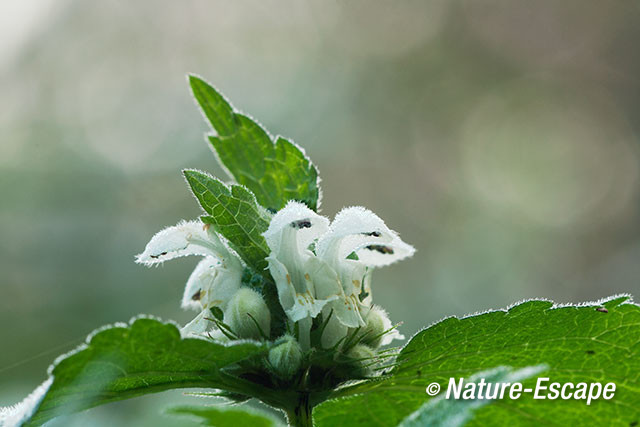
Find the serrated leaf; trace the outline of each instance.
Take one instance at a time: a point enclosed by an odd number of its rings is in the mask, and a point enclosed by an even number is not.
[[[473,416],[476,410],[495,401],[495,399],[446,399],[446,394],[442,393],[436,397],[428,401],[417,410],[404,419],[398,427],[420,427],[424,426],[437,427],[459,427],[465,425]],[[525,378],[529,378],[545,370],[547,366],[539,366],[523,368],[518,370],[508,367],[500,367],[477,373],[464,381],[465,385],[471,383],[478,385],[481,380],[491,384],[522,382]]]
[[[388,378],[347,387],[333,394],[338,398],[319,405],[313,413],[318,426],[329,426],[339,424],[343,426],[394,426],[429,400],[424,388],[432,382],[438,382],[444,390],[450,377],[466,377],[476,372],[503,365],[518,368],[541,364],[550,367],[544,374],[551,382],[568,383],[614,382],[617,388],[614,399],[597,401],[588,406],[581,400],[534,400],[530,393],[516,400],[506,400],[478,409],[471,425],[492,425],[498,420],[505,425],[571,425],[577,422],[587,425],[608,425],[612,420],[625,425],[634,425],[640,418],[640,307],[627,301],[629,297],[619,297],[597,304],[556,307],[551,302],[538,300],[524,302],[505,311],[495,311],[460,319],[448,318],[416,334],[398,356],[397,365]],[[527,387],[535,387],[535,378],[522,382]]]
[[[194,96],[217,135],[208,137],[220,161],[234,179],[251,190],[261,205],[273,211],[280,210],[290,200],[297,200],[305,203],[315,211],[319,206],[319,182],[317,170],[301,148],[282,137],[274,138],[253,119],[236,111],[221,93],[199,77],[190,76],[190,83]]]
[[[227,427],[247,426],[258,427],[275,427],[281,425],[275,418],[268,414],[247,408],[242,409],[235,407],[207,406],[206,407],[186,406],[178,406],[180,407],[169,408],[166,412],[171,415],[186,416],[198,421],[204,426]]]
[[[263,354],[266,350],[266,345],[245,342],[234,345],[225,345],[199,339],[188,338],[182,339],[176,326],[147,318],[138,318],[129,325],[115,326],[100,330],[89,337],[86,345],[56,361],[50,370],[52,382],[35,408],[23,408],[34,412],[24,425],[34,426],[39,425],[55,417],[80,411],[106,403],[170,389],[201,387],[236,389],[246,383],[226,373],[224,369],[249,358]]]
[[[215,230],[226,238],[232,247],[248,265],[260,274],[266,274],[267,262],[265,258],[269,255],[269,250],[262,234],[268,227],[270,219],[268,213],[258,205],[253,194],[243,186],[235,185],[228,186],[219,180],[199,171],[185,170],[184,174],[194,194],[203,208],[210,215],[202,217],[202,221],[213,226]]]

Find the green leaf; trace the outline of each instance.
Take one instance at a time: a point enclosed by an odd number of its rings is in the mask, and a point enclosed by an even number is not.
[[[201,387],[235,389],[246,387],[245,382],[226,373],[223,368],[231,367],[239,362],[266,353],[266,346],[258,343],[244,342],[234,345],[225,345],[199,339],[188,338],[182,339],[176,326],[148,318],[138,318],[129,325],[115,326],[100,330],[89,336],[86,345],[56,361],[49,371],[53,381],[26,425],[39,425],[57,416],[77,412],[106,403],[170,389]]]
[[[500,366],[519,368],[541,364],[550,367],[543,375],[558,383],[600,382],[616,384],[615,398],[608,400],[599,400],[588,405],[582,400],[534,400],[531,392],[516,400],[505,399],[498,403],[478,409],[471,425],[493,425],[497,419],[502,424],[572,425],[578,421],[586,425],[608,425],[612,420],[625,425],[634,425],[640,418],[640,307],[628,301],[629,297],[615,297],[597,304],[555,307],[551,302],[539,300],[524,302],[505,311],[495,311],[460,319],[448,318],[416,334],[398,356],[397,365],[389,376],[381,380],[365,382],[341,389],[333,394],[334,399],[319,405],[314,412],[317,425],[368,426],[395,426],[429,399],[424,388],[435,381],[444,389],[450,378],[467,377],[476,372]],[[535,387],[535,378],[523,382],[525,387]]]
[[[305,203],[315,211],[319,206],[320,189],[317,169],[299,146],[281,137],[274,138],[253,119],[236,111],[221,93],[199,77],[191,75],[189,79],[194,96],[217,135],[208,137],[220,161],[234,179],[251,190],[261,205],[273,211],[280,210],[290,200],[297,200]]]
[[[258,427],[273,427],[281,425],[275,418],[268,414],[247,408],[242,409],[235,407],[207,406],[206,407],[184,406],[169,408],[166,412],[170,415],[187,416],[198,421],[204,426],[227,427],[247,426]]]
[[[402,421],[398,426],[403,427],[418,427],[422,426],[441,427],[457,427],[462,426],[472,418],[476,410],[495,401],[494,399],[446,399],[443,393],[428,401]],[[471,383],[478,385],[481,380],[491,384],[520,382],[545,370],[547,366],[540,366],[523,368],[518,370],[507,367],[501,367],[477,373],[464,382],[465,385]]]
[[[260,274],[266,274],[267,263],[266,258],[270,252],[262,234],[268,227],[270,221],[269,214],[258,205],[253,194],[243,186],[235,185],[228,186],[219,180],[199,171],[191,170],[185,170],[184,174],[194,194],[199,201],[202,207],[210,216],[201,217],[204,223],[212,225],[216,231],[225,237],[233,248],[248,265]]]

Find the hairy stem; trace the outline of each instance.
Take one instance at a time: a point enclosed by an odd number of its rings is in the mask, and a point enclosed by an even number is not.
[[[313,427],[312,414],[312,406],[309,400],[309,395],[305,393],[301,395],[296,406],[293,409],[287,410],[287,416],[289,425],[293,427]]]

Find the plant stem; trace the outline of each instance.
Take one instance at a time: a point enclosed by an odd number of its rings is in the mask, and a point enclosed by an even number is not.
[[[312,414],[312,407],[309,401],[309,394],[301,394],[296,407],[291,410],[287,410],[287,416],[289,425],[293,427],[313,427]]]

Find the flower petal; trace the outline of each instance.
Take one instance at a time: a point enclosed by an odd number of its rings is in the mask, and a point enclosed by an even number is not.
[[[307,317],[314,318],[321,312],[323,307],[329,302],[337,298],[337,295],[326,295],[326,298],[316,298],[314,291],[314,285],[311,281],[311,277],[307,274],[302,277],[302,284],[298,284],[299,289],[293,284],[292,277],[285,265],[278,260],[274,255],[267,258],[271,274],[276,284],[280,303],[288,317],[294,322],[296,322]]]
[[[333,347],[346,337],[348,331],[348,327],[342,324],[338,318],[332,313],[328,321],[321,337],[321,344],[323,349],[328,349]],[[331,307],[326,307],[323,311],[323,318],[326,319],[331,311]]]
[[[218,272],[216,268],[220,265],[220,261],[212,257],[204,257],[198,264],[191,274],[187,282],[181,304],[182,309],[189,309],[202,310],[203,307],[201,301],[206,294],[208,290],[212,287]]]
[[[295,322],[308,317],[313,318],[317,316],[328,301],[338,298],[334,293],[326,294],[327,298],[318,298],[314,284],[308,270],[308,262],[316,257],[308,248],[317,238],[328,230],[328,219],[317,214],[302,203],[291,201],[273,217],[269,226],[264,236],[271,251],[268,261],[271,274],[276,284],[281,305],[291,320]]]
[[[296,292],[287,269],[273,254],[267,258],[270,272],[274,280],[277,288],[280,304],[287,313],[292,309],[295,303],[295,298]]]
[[[318,242],[317,249],[318,256],[333,263],[340,262],[355,252],[358,257],[358,262],[368,266],[382,266],[387,265],[412,255],[415,251],[413,247],[403,242],[395,232],[389,229],[379,217],[372,212],[362,207],[352,207],[344,209],[337,215],[331,224],[330,229]]]
[[[318,316],[327,303],[335,299],[335,298],[321,300],[313,297],[308,294],[296,294],[294,305],[287,313],[287,314],[291,320],[295,322],[304,318],[314,318]]]
[[[341,323],[346,326],[352,328],[365,326],[365,323],[360,313],[360,303],[355,295],[350,296],[344,296],[332,302],[327,306],[334,311],[334,314]]]
[[[204,335],[207,330],[213,326],[213,322],[207,319],[212,316],[211,312],[207,309],[208,310],[202,310],[193,320],[183,327],[180,331],[183,338],[185,337],[200,336]]]
[[[389,345],[394,339],[400,340],[404,340],[406,338],[398,330],[397,328],[391,329],[393,326],[386,312],[383,313],[387,316],[383,317],[384,330],[389,331],[382,336],[381,346]]]
[[[365,244],[358,248],[354,251],[358,257],[358,261],[365,265],[373,267],[377,267],[389,265],[395,262],[411,256],[415,253],[415,249],[398,238],[388,244],[379,245],[377,244]]]
[[[227,257],[229,252],[225,246],[220,240],[216,233],[208,226],[199,221],[183,221],[175,226],[166,228],[155,235],[147,245],[143,253],[139,254],[136,258],[136,262],[148,265],[156,264],[179,257],[190,255],[196,255],[211,256],[222,259]]]
[[[228,302],[241,286],[242,270],[242,266],[238,258],[230,254],[228,258],[222,260],[209,256],[204,258],[196,267],[190,276],[187,282],[184,293],[181,306],[185,309],[198,309],[209,308],[213,306],[218,306],[224,311]]]
[[[290,201],[286,206],[275,214],[271,221],[267,231],[263,234],[271,251],[275,253],[279,256],[282,251],[288,251],[292,250],[301,251],[307,249],[312,242],[320,236],[327,232],[329,225],[329,220],[325,217],[318,215],[302,203],[294,201]],[[287,233],[288,230],[292,230],[296,233]],[[289,236],[295,235],[293,239]],[[295,248],[291,248],[292,244]]]

